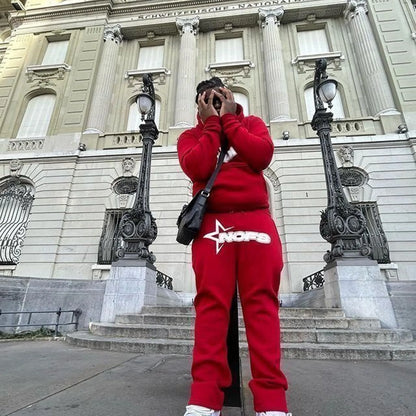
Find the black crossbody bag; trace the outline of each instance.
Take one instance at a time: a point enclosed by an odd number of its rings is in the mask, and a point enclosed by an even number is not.
[[[205,187],[196,194],[189,203],[184,205],[177,221],[178,230],[176,240],[179,244],[189,245],[191,242],[197,235],[201,226],[204,214],[206,210],[207,202],[209,196],[215,180],[223,162],[226,152],[221,150],[216,167]]]

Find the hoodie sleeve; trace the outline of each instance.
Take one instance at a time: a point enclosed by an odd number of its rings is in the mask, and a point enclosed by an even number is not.
[[[261,171],[268,167],[273,155],[274,146],[265,123],[259,118],[254,116],[250,116],[245,119],[246,121],[243,125],[236,115],[230,114],[226,114],[221,117],[221,122],[225,133],[229,143],[236,151],[240,158],[246,162],[254,171]]]
[[[221,126],[219,116],[210,116],[206,121],[202,129],[196,128],[188,130],[180,135],[177,146],[179,161],[184,172],[193,182],[198,181],[206,181],[214,170],[216,165],[218,152],[220,147],[220,142]]]

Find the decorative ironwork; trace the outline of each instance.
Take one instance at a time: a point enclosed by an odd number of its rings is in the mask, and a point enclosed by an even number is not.
[[[26,233],[27,225],[32,204],[34,197],[34,189],[32,185],[15,179],[7,182],[4,187],[0,191],[0,264],[17,264],[21,253],[21,249]]]
[[[303,287],[303,291],[307,291],[318,288],[323,287],[324,283],[325,283],[324,274],[324,270],[322,269],[302,279],[304,284]]]
[[[390,263],[389,250],[387,239],[383,229],[381,220],[376,202],[362,202],[353,204],[360,209],[366,219],[366,228],[362,236],[362,244],[368,245],[371,249],[370,258],[377,261],[379,263],[386,264]]]
[[[125,213],[122,218],[120,224],[120,234],[122,241],[117,250],[116,254],[119,259],[140,259],[145,260],[151,263],[155,262],[156,258],[149,248],[157,236],[157,229],[156,222],[151,213],[149,206],[149,195],[152,148],[158,136],[159,132],[154,121],[155,109],[154,101],[155,93],[151,74],[146,74],[143,78],[143,92],[153,98],[153,104],[147,115],[145,122],[139,126],[143,144],[143,149],[139,177],[139,182],[133,208]]]
[[[370,252],[369,246],[362,242],[362,238],[366,225],[365,219],[360,209],[349,203],[345,196],[338,171],[332,146],[330,134],[333,115],[331,112],[327,112],[323,103],[318,93],[318,88],[323,80],[327,80],[326,67],[326,60],[320,58],[316,63],[314,87],[315,113],[311,124],[313,128],[319,136],[323,160],[327,191],[328,198],[327,207],[321,214],[320,231],[322,237],[326,240],[331,243],[331,250],[324,255],[324,260],[328,263],[332,261],[336,258],[348,254],[349,257],[358,256],[369,256]]]
[[[156,273],[156,283],[159,287],[166,288],[172,290],[173,290],[173,278],[157,270]]]
[[[126,211],[126,209],[111,209],[106,211],[103,229],[99,244],[98,257],[97,264],[111,264],[112,262],[117,260],[116,251],[118,246],[120,242],[119,229],[120,222],[123,215]]]

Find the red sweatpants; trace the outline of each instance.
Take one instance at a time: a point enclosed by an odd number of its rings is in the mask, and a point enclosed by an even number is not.
[[[280,240],[274,223],[267,209],[246,212],[228,213],[209,213],[205,216],[199,236],[194,242],[192,248],[193,267],[195,272],[197,292],[194,304],[196,309],[195,332],[195,341],[193,353],[192,376],[193,380],[189,404],[204,406],[216,410],[222,409],[224,397],[223,389],[231,385],[231,373],[228,367],[226,342],[229,320],[229,310],[237,281],[242,306],[249,348],[252,379],[249,384],[253,394],[255,411],[280,411],[287,412],[285,393],[287,389],[287,381],[280,368],[280,327],[278,315],[278,301],[277,296],[282,266],[282,253]]]

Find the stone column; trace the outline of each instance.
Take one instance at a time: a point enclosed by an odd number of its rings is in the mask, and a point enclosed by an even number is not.
[[[122,40],[121,28],[119,24],[112,26],[107,26],[104,31],[103,39],[104,43],[103,49],[96,80],[88,116],[87,126],[84,133],[104,133],[105,127],[109,112],[116,70],[118,53],[119,46]]]
[[[267,95],[270,121],[290,120],[289,113],[289,97],[287,87],[287,81],[285,75],[284,64],[279,26],[284,13],[283,6],[276,8],[260,8],[259,12],[263,37],[264,61],[267,91]]]
[[[362,84],[369,108],[370,114],[374,116],[389,113],[397,113],[389,84],[379,52],[379,49],[367,15],[368,13],[367,1],[359,0],[350,0],[345,13],[345,17],[350,27],[350,31],[353,41],[353,45],[358,62],[362,80]]]
[[[174,121],[176,127],[189,127],[194,125],[195,117],[195,104],[194,102],[196,82],[196,56],[197,52],[196,45],[196,35],[198,32],[199,20],[198,16],[193,18],[178,18],[176,22],[181,37],[179,57],[179,64],[178,71]]]

